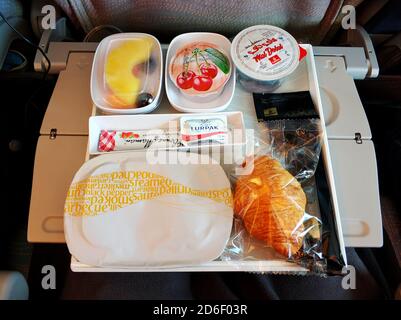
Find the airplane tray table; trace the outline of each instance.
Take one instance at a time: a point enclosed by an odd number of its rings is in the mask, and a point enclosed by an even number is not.
[[[319,90],[312,46],[308,45],[302,45],[308,52],[306,58],[301,61],[299,67],[289,78],[276,92],[284,92],[309,91],[321,119],[323,132],[322,156],[328,186],[330,193],[339,244],[346,264],[346,255],[336,190],[329,148],[329,143],[324,122],[323,108]],[[308,270],[294,263],[287,262],[283,259],[261,260],[221,261],[217,259],[206,264],[175,268],[135,267],[95,267],[86,265],[81,263],[73,257],[71,259],[71,270],[77,272],[125,272],[170,271],[248,271],[278,273],[285,273],[306,274]],[[258,130],[255,110],[252,95],[246,92],[237,83],[234,96],[226,111],[227,112],[241,111],[243,113],[245,128],[250,129]],[[164,114],[177,113],[168,102],[165,92],[160,105],[152,114]],[[103,115],[94,105],[92,115],[99,116]],[[92,155],[87,152],[86,156],[86,160],[97,155]]]

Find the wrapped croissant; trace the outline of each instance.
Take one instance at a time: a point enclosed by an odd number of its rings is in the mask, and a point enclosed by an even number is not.
[[[234,197],[234,212],[237,217],[241,218],[246,229],[251,236],[265,242],[269,246],[279,253],[289,258],[296,254],[302,246],[304,229],[303,220],[307,200],[304,192],[299,182],[286,170],[281,165],[279,161],[267,156],[262,156],[255,159],[253,172],[249,175],[242,176],[237,180]]]

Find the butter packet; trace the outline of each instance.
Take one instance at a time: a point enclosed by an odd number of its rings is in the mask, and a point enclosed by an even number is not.
[[[211,143],[217,143],[226,144],[228,139],[228,134],[227,115],[203,115],[201,116],[185,116],[181,117],[180,122],[181,138],[184,143],[192,144]]]

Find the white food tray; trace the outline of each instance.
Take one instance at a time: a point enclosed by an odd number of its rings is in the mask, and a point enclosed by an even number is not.
[[[345,264],[347,262],[337,196],[335,188],[333,172],[325,123],[322,104],[316,71],[312,46],[303,43],[302,47],[307,51],[307,56],[301,61],[299,66],[296,70],[276,92],[292,92],[309,90],[313,101],[321,119],[323,135],[322,154],[328,185],[331,195],[331,203],[333,207],[334,215],[340,248]],[[119,268],[103,268],[84,265],[72,257],[71,262],[71,270],[75,272],[169,272],[194,272],[241,271],[271,273],[277,273],[306,274],[308,270],[298,265],[287,262],[283,259],[263,260],[221,261],[216,260],[205,264],[189,266],[178,268],[159,268],[141,267]],[[236,94],[227,111],[242,111],[248,116],[243,118],[247,129],[257,129],[257,121],[252,99],[251,95],[240,95],[236,101]],[[171,107],[165,105],[156,111],[157,113],[161,112],[170,113],[174,111]],[[99,115],[98,109],[94,108],[93,115]],[[90,158],[89,151],[86,159]],[[263,253],[257,252],[258,257]]]
[[[115,130],[119,131],[126,130],[146,130],[163,129],[173,131],[179,131],[180,118],[186,114],[158,114],[136,115],[92,116],[89,120],[89,135],[88,152],[90,155],[105,154],[105,152],[98,152],[98,142],[101,130]],[[214,143],[202,145],[193,145],[178,148],[185,150],[191,149],[208,148],[211,146],[238,146],[245,145],[246,141],[245,127],[242,112],[223,112],[218,114],[227,115],[227,124],[230,129],[229,136],[227,140],[227,144]],[[214,113],[202,113],[203,116],[208,117],[213,117]],[[236,132],[235,139],[232,139],[232,133]]]

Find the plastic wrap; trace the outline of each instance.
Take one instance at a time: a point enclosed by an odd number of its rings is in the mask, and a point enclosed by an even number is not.
[[[223,254],[220,258],[227,261],[250,260],[283,260],[295,262],[315,273],[324,275],[333,271],[328,269],[328,256],[337,257],[335,269],[341,267],[343,263],[336,239],[336,234],[331,210],[324,210],[324,218],[319,204],[319,192],[315,179],[315,174],[318,167],[322,165],[319,161],[321,149],[322,132],[319,119],[285,119],[260,123],[260,129],[255,140],[255,155],[242,164],[243,169],[239,175],[238,170],[234,170],[231,176],[234,194],[234,224],[231,237]],[[330,241],[336,244],[329,245]]]
[[[116,114],[145,113],[150,112],[156,108],[160,102],[163,70],[163,59],[161,46],[158,40],[151,35],[142,33],[119,33],[104,38],[100,43],[95,53],[92,70],[90,87],[92,100],[95,105],[104,112]]]

